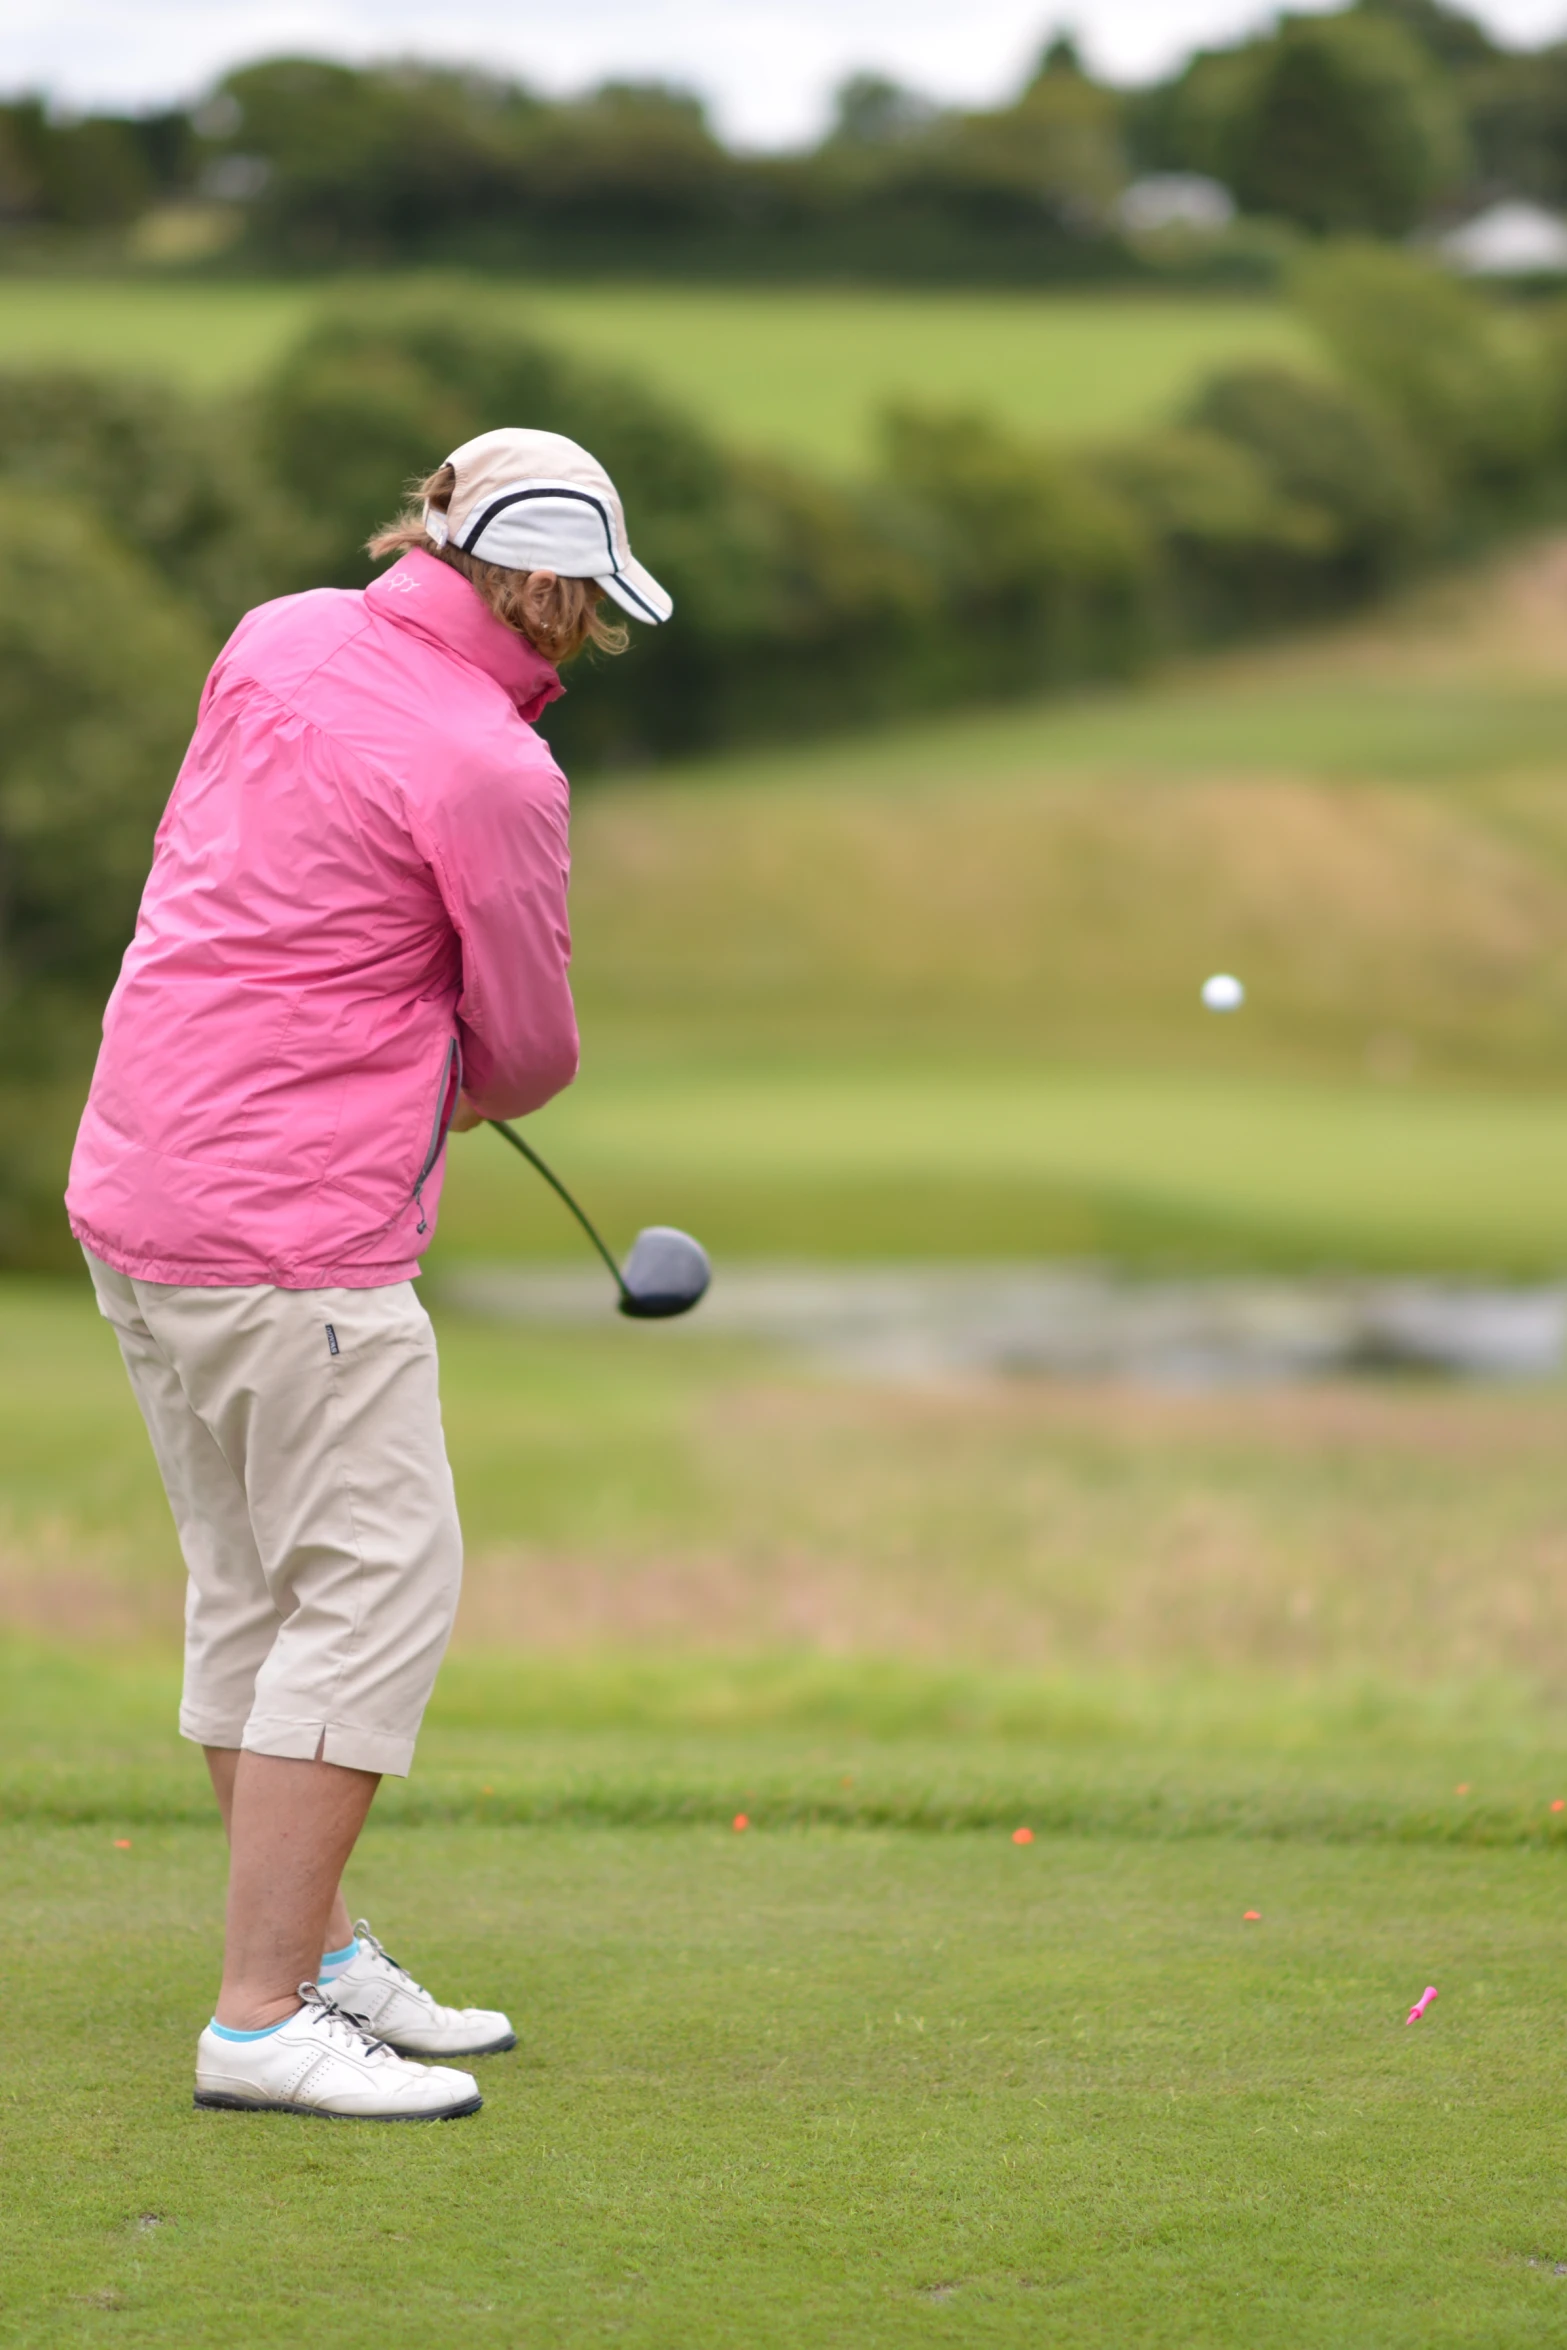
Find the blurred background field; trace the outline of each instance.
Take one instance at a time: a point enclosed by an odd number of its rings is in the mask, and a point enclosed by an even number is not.
[[[1459,1677],[1562,1671],[1553,1596],[1563,1563],[1553,1458],[1562,1420],[1559,1398],[1414,1386],[1186,1395],[985,1382],[909,1390],[821,1379],[751,1348],[630,1330],[534,1335],[446,1316],[448,1418],[473,1555],[467,1646],[556,1652],[605,1645],[751,1657],[766,1651],[1060,1671],[1327,1673],[1388,1670],[1430,1688]],[[5,1607],[15,1622],[80,1638],[99,1651],[177,1630],[181,1581],[160,1490],[114,1352],[88,1301],[45,1284],[6,1291]]]
[[[865,464],[877,409],[898,397],[971,404],[1022,429],[1068,438],[1099,437],[1174,414],[1213,368],[1240,359],[1311,359],[1314,341],[1285,307],[1268,298],[934,291],[535,284],[393,276],[369,290],[361,278],[335,285],[140,283],[0,277],[0,363],[103,368],[214,390],[245,386],[310,324],[343,304],[383,311],[456,288],[465,311],[532,332],[672,398],[720,435],[834,472]]]

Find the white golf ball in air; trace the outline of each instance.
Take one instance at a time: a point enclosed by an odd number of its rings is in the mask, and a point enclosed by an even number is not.
[[[1241,981],[1230,973],[1217,973],[1206,979],[1201,988],[1201,1000],[1208,1010],[1219,1013],[1233,1012],[1241,1008],[1245,999],[1245,990]]]

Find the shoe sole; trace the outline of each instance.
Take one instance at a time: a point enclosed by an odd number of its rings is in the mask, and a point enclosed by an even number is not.
[[[384,2043],[400,2056],[417,2061],[442,2063],[506,2052],[518,2046],[516,2032],[508,2032],[504,2036],[485,2043],[461,2048],[444,2048],[438,2051],[388,2039]]]
[[[197,2090],[192,2098],[195,2109],[228,2110],[255,2113],[276,2113],[335,2121],[363,2121],[397,2123],[439,2122],[468,2116],[480,2110],[484,2101],[479,2094],[448,2107],[433,2111],[375,2114],[334,2112],[329,2109],[288,2102],[253,2100],[227,2094]]]

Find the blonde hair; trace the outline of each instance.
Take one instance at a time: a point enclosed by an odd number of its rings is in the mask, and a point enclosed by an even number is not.
[[[630,634],[623,625],[605,619],[601,610],[602,592],[592,579],[559,577],[532,587],[537,574],[487,563],[448,544],[437,547],[424,525],[425,504],[445,513],[456,484],[454,468],[447,462],[426,478],[410,485],[409,498],[419,500],[369,539],[366,550],[375,560],[417,548],[437,557],[470,581],[497,619],[523,637],[556,667],[578,655],[588,644],[609,655],[626,651]]]

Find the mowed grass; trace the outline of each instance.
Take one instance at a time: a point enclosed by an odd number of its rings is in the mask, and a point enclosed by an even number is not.
[[[1536,1754],[1533,1817],[1480,1819],[1435,1776],[1454,1767],[1443,1741],[1404,1736],[1394,1776],[1409,1796],[1416,1765],[1433,1780],[1423,1811],[1375,1786],[1364,1723],[1301,1761],[1257,1723],[1250,1752],[1189,1726],[1175,1753],[1062,1716],[1056,1743],[996,1739],[977,1724],[900,1735],[871,1676],[839,1676],[837,1709],[776,1703],[773,1722],[691,1734],[720,1680],[687,1671],[662,1719],[602,1669],[578,1675],[574,1701],[491,1663],[451,1673],[418,1782],[370,1827],[350,1890],[399,1954],[453,1994],[505,2005],[520,2028],[517,2054],[482,2064],[485,2112],[445,2131],[378,2131],[196,2115],[188,2103],[192,2039],[211,2002],[222,1906],[222,1841],[202,1812],[199,1761],[169,1733],[170,1670],[16,1653],[5,1681],[0,1938],[10,2020],[0,2061],[9,2185],[0,2222],[0,2338],[28,2344],[292,2342],[327,2327],[345,2345],[420,2344],[452,2329],[481,2344],[901,2345],[913,2341],[1199,2344],[1432,2344],[1564,2339],[1560,1850]],[[901,1828],[784,1804],[785,1787],[856,1779],[926,1795]],[[97,1768],[70,1798],[28,1750],[61,1754],[63,1720]],[[992,1802],[943,1819],[929,1799],[986,1783]],[[1428,1982],[1441,1995],[1417,2031],[1402,2017]],[[1481,1784],[1498,1748],[1467,1748]]]
[[[202,394],[240,389],[276,362],[324,306],[320,288],[310,284],[252,282],[199,284],[118,279],[9,277],[0,286],[0,363],[8,368],[71,367],[124,377],[171,381]]]
[[[833,1066],[604,1067],[570,1099],[527,1123],[534,1141],[585,1195],[623,1251],[642,1223],[673,1223],[699,1231],[719,1254],[890,1259],[1090,1255],[1164,1267],[1425,1270],[1551,1277],[1567,1256],[1567,1103],[1553,1097],[1407,1090],[1366,1079],[1352,1089],[1242,1077],[926,1065],[904,1068]],[[453,1148],[432,1275],[461,1258],[580,1254],[583,1242],[560,1208],[487,1133]]]
[[[1234,1842],[1132,1847],[1115,1841],[728,1829],[370,1831],[355,1891],[396,1947],[434,1979],[512,2009],[522,2046],[482,2067],[486,2110],[449,2128],[400,2132],[199,2115],[188,2104],[192,2034],[211,1997],[223,1864],[213,1829],[139,1829],[117,1850],[107,1829],[0,1831],[8,2179],[0,2327],[16,2343],[418,2343],[834,2346],[924,2343],[1410,2345],[1565,2339],[1559,1859],[1533,1853],[1414,1853]],[[1406,2031],[1403,2010],[1430,1979],[1443,1994],[1427,2023]]]
[[[1029,431],[1068,439],[1101,438],[1174,413],[1209,372],[1256,356],[1320,365],[1307,329],[1279,304],[1227,299],[810,289],[591,285],[396,277],[312,285],[10,279],[0,283],[0,365],[66,364],[169,377],[206,392],[243,387],[279,357],[312,319],[354,304],[379,312],[425,294],[457,296],[467,309],[528,329],[664,393],[730,441],[786,453],[817,470],[853,471],[870,460],[876,412],[898,399],[982,409]]]

